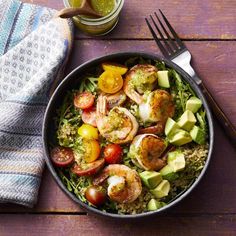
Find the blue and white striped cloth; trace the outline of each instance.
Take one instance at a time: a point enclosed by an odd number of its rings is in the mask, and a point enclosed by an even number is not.
[[[37,198],[40,181],[44,165],[41,137],[42,120],[49,96],[59,79],[61,78],[63,69],[68,57],[72,41],[72,26],[71,21],[54,18],[55,10],[30,4],[22,3],[17,0],[0,0],[0,202],[6,202],[15,203],[31,207],[37,202]]]

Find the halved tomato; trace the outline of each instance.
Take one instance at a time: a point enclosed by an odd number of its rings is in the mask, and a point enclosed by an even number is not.
[[[107,144],[109,145],[105,146],[103,154],[106,162],[109,164],[116,164],[121,163],[122,160],[123,150],[120,145],[116,144]]]
[[[51,151],[51,157],[52,161],[56,166],[61,167],[66,167],[73,163],[74,159],[74,154],[72,149],[67,147],[66,147],[56,146],[58,147],[54,147]]]
[[[91,163],[89,163],[83,166],[83,167],[78,165],[74,165],[71,169],[72,172],[79,176],[90,176],[95,174],[104,166],[105,162],[105,160],[104,159],[100,159]]]
[[[95,127],[97,127],[96,120],[96,111],[95,107],[92,107],[92,108],[84,110],[83,109],[82,116],[82,120],[85,124],[89,124]]]
[[[83,109],[87,109],[93,106],[95,98],[95,97],[92,93],[88,92],[85,92],[81,93],[77,93],[74,97],[74,106],[77,108]]]
[[[98,139],[98,129],[88,124],[84,124],[78,128],[78,134],[82,137],[86,139]]]
[[[108,71],[104,71],[100,76],[98,80],[98,86],[103,92],[112,94],[117,92],[121,89],[123,85],[123,81],[122,76],[118,73],[113,71],[107,70]]]
[[[129,69],[125,66],[120,64],[114,63],[108,62],[110,63],[106,62],[108,63],[102,63],[102,67],[104,70],[105,71],[109,70],[119,73],[120,75],[124,75],[128,70]]]
[[[93,162],[98,159],[98,158],[100,154],[100,146],[98,142],[99,141],[93,140],[84,140],[83,143],[83,147],[85,148],[85,152],[83,158],[84,159],[86,163],[90,163]]]

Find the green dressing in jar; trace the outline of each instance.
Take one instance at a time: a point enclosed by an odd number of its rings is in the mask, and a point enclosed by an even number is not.
[[[83,31],[88,34],[93,35],[102,35],[106,34],[112,30],[116,25],[118,21],[119,17],[119,14],[123,6],[124,2],[124,0],[90,0],[91,5],[94,10],[102,15],[102,17],[98,18],[89,17],[84,15],[80,15],[73,17],[73,20],[76,26]],[[80,7],[82,3],[82,0],[63,0],[64,2],[65,7]]]
[[[100,15],[105,16],[111,13],[114,8],[115,8],[116,2],[115,0],[90,0],[90,3],[92,7],[96,12],[102,14]],[[82,0],[69,0],[71,6],[74,7],[80,7],[82,3]]]
[[[75,7],[80,7],[82,3],[82,0],[69,0],[70,4],[70,6]]]
[[[111,13],[112,11],[115,7],[115,0],[91,0],[91,4],[94,10],[104,16],[105,16]]]

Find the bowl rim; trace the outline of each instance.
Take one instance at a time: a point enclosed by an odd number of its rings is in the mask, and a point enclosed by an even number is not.
[[[182,69],[178,65],[167,59],[161,56],[154,54],[141,51],[142,52],[132,51],[125,51],[123,52],[114,53],[94,58],[83,63],[77,67],[72,71],[62,80],[53,93],[49,101],[45,111],[42,128],[42,135],[44,156],[48,168],[58,186],[75,202],[79,204],[83,208],[87,211],[99,215],[111,218],[126,219],[135,219],[144,218],[155,215],[160,214],[174,206],[183,200],[187,195],[191,193],[193,189],[197,186],[205,173],[209,165],[212,154],[214,141],[214,128],[212,114],[204,95],[201,90],[198,84]],[[47,134],[48,122],[50,118],[50,112],[56,99],[58,98],[58,94],[62,91],[74,76],[82,70],[87,67],[92,67],[97,64],[98,66],[103,61],[109,61],[117,59],[123,57],[141,57],[153,60],[163,61],[167,66],[176,70],[186,82],[190,84],[191,88],[195,91],[198,97],[202,100],[204,108],[205,108],[208,122],[209,136],[209,145],[208,154],[205,165],[200,174],[197,178],[187,190],[182,193],[179,197],[172,202],[165,206],[155,211],[150,211],[137,214],[129,214],[129,215],[104,212],[85,203],[81,201],[72,193],[68,190],[61,180],[56,171],[52,163],[51,163],[48,149],[47,138]]]

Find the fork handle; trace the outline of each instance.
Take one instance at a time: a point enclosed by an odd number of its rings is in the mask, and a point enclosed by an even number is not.
[[[227,135],[234,147],[236,147],[236,129],[229,119],[226,116],[213,97],[209,91],[202,82],[198,85],[201,87],[203,93],[207,99],[212,110],[215,116],[224,130],[226,135]]]

